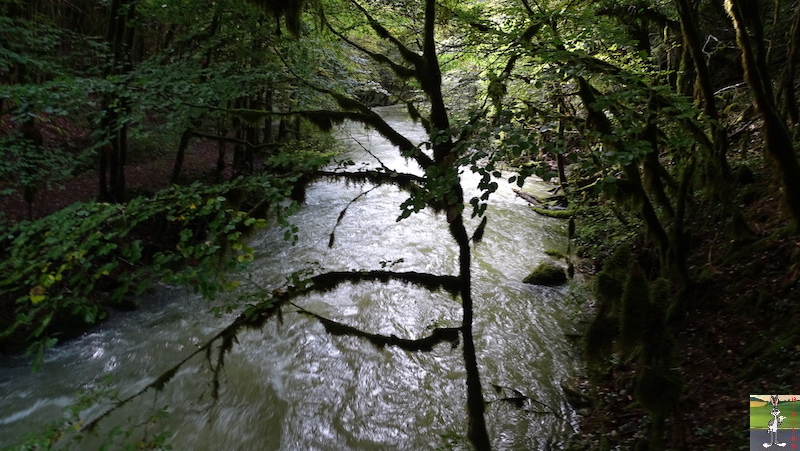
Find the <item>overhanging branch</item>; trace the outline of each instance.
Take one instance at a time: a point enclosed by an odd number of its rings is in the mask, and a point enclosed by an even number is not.
[[[425,154],[407,138],[398,132],[387,123],[376,113],[370,110],[358,112],[349,111],[312,110],[314,111],[304,111],[289,113],[282,113],[288,115],[297,114],[305,117],[314,122],[318,121],[322,118],[335,122],[342,122],[345,120],[351,120],[372,127],[400,150],[402,156],[413,159],[422,169],[426,169],[434,164],[433,160]]]
[[[344,283],[377,282],[386,282],[393,280],[420,286],[432,291],[442,289],[455,296],[459,292],[460,278],[453,276],[414,272],[398,272],[378,270],[368,271],[329,272],[308,278],[300,287],[290,286],[285,290],[276,290],[260,301],[247,307],[235,320],[196,349],[164,372],[152,382],[129,396],[118,400],[110,407],[92,420],[83,424],[81,430],[91,431],[104,419],[116,411],[150,390],[161,391],[187,362],[197,355],[204,354],[212,368],[212,386],[215,398],[219,385],[219,379],[224,362],[224,357],[236,341],[236,335],[246,329],[259,329],[270,319],[276,316],[280,318],[282,306],[301,296],[315,292],[327,292]],[[440,328],[435,330],[431,336],[417,340],[402,339],[397,337],[371,334],[340,324],[322,317],[317,316],[329,332],[335,335],[351,335],[365,337],[378,346],[396,346],[409,350],[427,351],[442,341],[457,342],[457,328]],[[211,362],[212,348],[216,342],[220,343],[215,365]]]
[[[314,291],[329,291],[344,283],[375,282],[386,282],[393,280],[422,287],[432,291],[442,289],[455,296],[460,291],[460,280],[458,276],[442,275],[437,275],[412,271],[406,272],[400,272],[379,270],[371,271],[353,271],[329,272],[312,277],[309,281],[315,287]]]
[[[415,75],[415,71],[400,64],[396,63],[386,56],[380,53],[373,52],[358,44],[351,40],[335,29],[333,27],[330,23],[326,21],[326,24],[329,30],[340,39],[359,51],[367,55],[368,57],[377,62],[389,66],[396,75],[401,78],[406,79],[413,77]]]
[[[451,343],[453,347],[458,346],[460,327],[456,328],[435,328],[430,336],[419,339],[407,339],[398,337],[394,335],[385,335],[369,333],[348,325],[330,319],[304,309],[295,305],[298,309],[300,313],[316,318],[325,328],[328,333],[335,336],[352,336],[366,339],[368,341],[378,348],[383,348],[387,346],[394,346],[408,351],[421,352],[430,352],[434,346],[442,342],[446,341]]]
[[[318,179],[328,178],[341,180],[342,179],[360,183],[370,183],[378,185],[390,184],[407,191],[414,191],[427,183],[425,178],[411,174],[394,172],[395,171],[372,171],[341,172],[329,171],[318,171],[312,176]]]
[[[391,143],[397,146],[403,156],[414,160],[422,169],[426,169],[435,164],[433,160],[407,138],[395,130],[379,115],[356,100],[343,95],[324,90],[320,92],[331,94],[340,103],[352,103],[352,107],[359,111],[309,110],[305,110],[289,112],[276,112],[263,110],[239,108],[235,109],[214,107],[184,103],[185,105],[217,111],[223,111],[240,117],[244,120],[251,123],[276,117],[302,116],[323,128],[330,128],[333,123],[340,123],[346,120],[358,122],[374,129]]]
[[[394,36],[374,18],[371,15],[364,7],[354,0],[350,2],[365,15],[370,26],[376,33],[380,37],[392,43],[396,47],[403,58],[408,62],[412,64],[416,67],[420,67],[424,62],[423,57],[411,50],[401,42]]]

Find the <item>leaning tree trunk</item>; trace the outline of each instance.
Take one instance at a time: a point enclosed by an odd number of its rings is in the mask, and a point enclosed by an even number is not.
[[[718,123],[718,114],[710,72],[705,55],[702,50],[702,44],[696,22],[697,11],[691,4],[689,0],[676,0],[676,4],[679,14],[683,39],[694,67],[698,89],[702,98],[704,113],[711,119],[713,149],[712,150],[716,179],[724,181],[730,179],[730,168],[726,159],[727,147],[727,134],[724,128]]]
[[[753,29],[755,37],[763,35],[761,24],[758,14],[749,14],[750,21],[746,22],[743,12],[743,0],[725,0],[725,6],[736,31],[737,41],[741,51],[746,80],[753,92],[757,106],[762,116],[766,150],[776,163],[776,168],[781,179],[787,206],[796,227],[800,227],[800,164],[797,158],[791,136],[777,109],[771,86],[771,79],[762,54],[763,44],[753,43],[746,27]],[[757,4],[749,4],[748,12],[757,7]]]
[[[782,110],[783,115],[794,125],[800,124],[800,118],[795,91],[795,84],[797,67],[800,60],[800,8],[796,8],[792,23],[788,37],[788,51],[787,60],[781,82],[781,86]]]

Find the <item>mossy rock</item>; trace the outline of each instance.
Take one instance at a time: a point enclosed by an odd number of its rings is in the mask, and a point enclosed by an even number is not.
[[[567,401],[573,408],[577,409],[589,407],[593,406],[597,401],[591,396],[582,392],[578,386],[570,382],[566,383],[562,382],[560,385]]]
[[[538,285],[553,286],[561,285],[567,282],[567,276],[565,271],[562,267],[552,264],[553,263],[542,262],[522,281],[526,283]]]

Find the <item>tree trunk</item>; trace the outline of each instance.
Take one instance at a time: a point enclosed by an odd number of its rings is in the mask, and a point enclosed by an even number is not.
[[[126,195],[125,172],[124,170],[126,161],[127,149],[127,131],[128,127],[125,121],[119,127],[115,140],[114,151],[110,156],[109,164],[110,180],[110,193],[112,202],[124,202]],[[123,102],[125,105],[125,111],[128,111],[128,107],[127,102]],[[120,121],[119,115],[116,120]]]
[[[110,98],[106,100],[105,116],[103,120],[103,128],[106,135],[105,139],[110,145],[101,157],[100,166],[102,173],[100,177],[100,195],[106,200],[114,202],[123,202],[125,198],[125,177],[124,170],[127,153],[127,120],[125,116],[130,109],[130,99],[124,96],[119,98]],[[110,68],[106,71],[108,75],[116,73],[126,74],[132,70],[132,65],[130,53],[134,37],[133,23],[135,16],[136,1],[124,3],[120,0],[112,0],[106,38],[113,52],[113,57]],[[107,168],[108,174],[108,180],[105,175]]]
[[[109,143],[98,150],[99,163],[98,166],[98,180],[99,184],[98,188],[99,198],[103,200],[108,200],[110,196],[108,189],[107,179],[108,157],[109,152],[114,151]]]
[[[268,117],[264,124],[263,129],[264,142],[269,143],[273,142],[273,136],[272,119]],[[273,90],[270,88],[266,88],[264,92],[264,110],[267,111],[272,112],[273,106]]]
[[[279,121],[278,132],[277,141],[281,142],[285,141],[288,137],[288,128],[287,124],[288,118],[282,116]]]
[[[455,191],[453,202],[449,205],[444,201],[451,233],[459,248],[459,276],[461,284],[463,349],[467,378],[467,389],[468,435],[470,441],[477,450],[489,450],[491,446],[485,421],[485,405],[473,338],[473,302],[471,290],[471,252],[468,235],[464,226],[462,214],[464,200],[459,178],[456,174],[451,190]],[[415,76],[426,93],[431,106],[430,121],[432,125],[430,138],[433,145],[434,162],[445,171],[455,171],[454,167],[456,156],[453,152],[455,145],[451,137],[449,116],[445,106],[441,83],[442,79],[435,43],[436,7],[436,0],[426,0],[422,58],[415,60]]]
[[[185,157],[185,153],[190,141],[194,129],[200,126],[201,122],[200,118],[196,118],[191,120],[189,127],[183,133],[180,140],[175,160],[171,177],[171,183],[177,183]],[[220,13],[216,12],[213,18],[208,31],[205,35],[198,37],[198,40],[205,40],[209,39],[215,35],[219,27],[220,19]],[[212,53],[210,48],[205,54],[201,64],[201,70],[207,69],[211,62]],[[199,83],[203,84],[208,80],[204,74],[199,77]]]
[[[782,102],[782,114],[792,125],[800,125],[800,116],[795,91],[795,83],[797,67],[800,60],[800,8],[796,8],[788,38],[788,52],[786,65],[782,77],[780,86]]]
[[[485,407],[473,336],[473,301],[471,291],[471,257],[470,240],[463,222],[464,196],[460,183],[455,152],[455,144],[441,86],[442,78],[436,50],[435,32],[436,22],[436,0],[425,0],[424,29],[422,35],[422,55],[404,45],[370,16],[369,12],[356,2],[352,3],[365,15],[376,34],[396,47],[404,61],[414,67],[412,76],[418,81],[430,104],[428,136],[433,148],[433,161],[425,153],[415,153],[413,157],[425,171],[435,165],[439,170],[436,176],[427,175],[426,180],[433,182],[429,177],[437,177],[437,183],[446,182],[444,192],[435,194],[431,203],[446,211],[449,230],[459,249],[459,277],[462,306],[462,319],[463,353],[467,375],[466,383],[467,389],[468,438],[475,449],[481,451],[490,449],[491,445],[484,417]],[[366,106],[355,117],[362,122],[375,128],[391,141],[395,143],[404,155],[418,149],[403,138]],[[394,67],[401,67],[397,64],[388,62]]]
[[[632,186],[633,190],[632,194],[636,197],[640,205],[640,214],[647,227],[648,232],[659,248],[662,265],[669,266],[668,254],[670,247],[669,237],[660,221],[651,201],[644,189],[638,161],[634,160],[623,168],[625,174]],[[613,134],[613,127],[607,116],[601,111],[596,111],[591,105],[596,104],[595,89],[582,77],[576,77],[579,87],[578,95],[584,105],[588,120],[602,136],[605,143],[619,151],[624,151],[624,147],[617,136]]]
[[[245,147],[245,167],[248,174],[253,174],[255,165],[254,147],[260,144],[258,137],[258,128],[254,126],[249,126],[247,133],[247,143],[248,143]]]
[[[231,179],[233,179],[237,176],[240,175],[243,168],[244,154],[244,146],[241,144],[235,144],[233,154],[232,170]],[[243,140],[244,134],[242,129],[238,128],[235,132],[235,138],[238,140]]]
[[[191,139],[193,128],[188,128],[182,133],[173,167],[170,183],[174,184],[178,182],[185,156],[185,152]]]
[[[222,179],[223,172],[225,168],[226,146],[225,142],[222,140],[218,140],[218,154],[216,163],[215,176],[215,183],[219,183]],[[228,130],[224,129],[222,126],[223,121],[219,118],[217,121],[217,135],[223,137],[227,136]]]
[[[662,177],[663,169],[659,159],[659,155],[658,138],[659,132],[657,124],[658,104],[655,94],[651,93],[648,103],[646,124],[642,134],[644,139],[650,144],[651,151],[644,156],[643,165],[645,186],[662,208],[668,218],[674,218],[675,214],[673,207],[666,193],[664,184]]]
[[[745,22],[741,0],[726,0],[725,5],[736,31],[737,41],[742,52],[742,59],[745,72],[745,78],[753,91],[757,106],[764,122],[763,127],[767,152],[772,156],[776,163],[776,167],[781,179],[786,203],[796,228],[800,226],[800,165],[796,155],[791,136],[783,120],[778,113],[771,87],[771,79],[762,59],[755,53],[754,46],[745,26],[749,25],[754,31],[754,36],[762,36],[761,25],[757,14],[751,14],[751,19],[749,24]],[[763,50],[763,43],[755,47]],[[753,7],[758,5],[749,5]]]
[[[714,179],[718,181],[730,180],[730,169],[727,159],[727,134],[724,128],[718,123],[718,115],[710,71],[706,62],[705,56],[702,51],[702,45],[696,23],[697,12],[688,0],[676,0],[676,5],[679,13],[683,37],[695,70],[697,83],[703,102],[704,113],[711,118],[712,140],[714,148],[710,150],[714,158],[715,175]]]
[[[478,450],[489,450],[491,446],[485,421],[485,404],[473,337],[473,302],[471,294],[471,252],[468,235],[464,226],[462,216],[460,215],[450,224],[450,230],[459,247],[459,276],[461,284],[462,318],[463,353],[467,377],[466,383],[467,387],[468,436],[474,447]],[[463,199],[463,192],[459,197]]]
[[[566,161],[564,154],[566,150],[566,144],[564,144],[564,148],[560,152],[556,153],[557,171],[558,172],[559,184],[562,190],[566,193],[568,184],[565,171]],[[564,114],[564,104],[563,100],[559,100],[558,105],[558,112],[560,117],[557,124],[557,136],[562,143],[566,143],[565,139],[565,132],[564,121],[562,118]]]

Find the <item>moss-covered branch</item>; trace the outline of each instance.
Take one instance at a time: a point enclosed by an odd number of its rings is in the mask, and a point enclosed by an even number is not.
[[[377,282],[386,282],[393,280],[420,286],[432,291],[442,289],[455,296],[459,292],[460,284],[459,277],[415,272],[397,272],[377,270],[375,271],[360,271],[330,272],[311,277],[298,286],[290,286],[285,290],[275,290],[273,294],[248,307],[232,322],[188,355],[162,373],[158,378],[138,391],[124,398],[118,400],[107,410],[83,425],[82,430],[91,431],[103,420],[116,411],[150,390],[161,391],[187,362],[197,355],[204,354],[212,370],[212,388],[216,397],[219,386],[219,377],[224,366],[224,357],[236,341],[236,336],[245,329],[260,329],[267,321],[276,316],[280,318],[282,306],[301,296],[315,292],[327,292],[344,283]],[[377,346],[395,346],[412,351],[429,351],[437,344],[444,341],[457,343],[459,328],[438,328],[428,337],[416,340],[372,334],[344,325],[301,309],[303,313],[314,316],[322,322],[328,332],[335,335],[350,335],[365,338]],[[216,362],[212,362],[212,355],[215,343],[218,343]]]
[[[269,298],[249,308],[225,328],[213,336],[191,353],[165,371],[152,382],[136,392],[115,402],[112,406],[92,420],[83,424],[81,430],[91,431],[103,420],[116,411],[150,390],[161,391],[187,362],[198,355],[205,354],[210,363],[211,353],[216,342],[221,341],[216,368],[213,369],[213,385],[215,394],[219,386],[218,377],[223,364],[224,354],[231,348],[237,334],[246,327],[259,327],[278,312],[282,303],[288,301],[289,297],[280,302],[277,298]]]
[[[394,346],[408,351],[419,352],[430,352],[435,345],[445,341],[450,342],[454,348],[458,344],[460,328],[435,328],[430,336],[419,339],[407,339],[398,337],[394,335],[385,335],[369,333],[356,328],[330,319],[296,306],[301,313],[315,318],[321,322],[329,334],[337,336],[352,336],[366,339],[368,341],[378,348],[383,348],[387,346]]]
[[[360,123],[374,129],[390,142],[398,148],[403,156],[414,160],[424,170],[435,164],[433,160],[407,138],[395,130],[378,114],[374,112],[356,100],[341,94],[335,94],[328,91],[320,91],[333,95],[342,108],[355,111],[309,110],[286,112],[277,112],[253,109],[234,109],[210,107],[187,104],[185,105],[207,108],[212,110],[223,111],[234,115],[249,123],[256,123],[276,117],[301,116],[323,129],[329,129],[334,125],[349,120]]]
[[[367,19],[370,26],[380,38],[387,40],[395,46],[403,59],[416,66],[422,63],[422,57],[418,54],[410,49],[401,42],[376,20],[362,5],[355,1],[351,0],[351,2],[356,8],[360,10]]]
[[[317,179],[328,179],[344,180],[359,183],[371,183],[377,185],[383,185],[390,184],[407,191],[412,191],[417,189],[426,184],[426,179],[416,175],[391,171],[368,171],[346,172],[319,171],[312,175]]]
[[[434,291],[441,289],[453,295],[458,294],[460,289],[460,279],[455,276],[430,274],[411,271],[407,272],[399,272],[380,270],[372,271],[354,271],[330,272],[312,277],[308,280],[315,287],[314,291],[329,291],[344,283],[377,282],[386,282],[393,280],[416,285]]]
[[[336,36],[352,47],[368,56],[371,59],[376,62],[389,66],[396,75],[401,78],[406,79],[413,77],[414,73],[414,70],[397,63],[393,61],[385,55],[371,51],[351,40],[334,28],[330,23],[326,21],[326,24],[329,30]]]
[[[365,111],[333,111],[325,110],[301,111],[282,114],[289,115],[299,115],[307,118],[318,125],[324,120],[334,123],[340,123],[349,120],[366,125],[374,129],[398,148],[403,156],[415,160],[422,169],[426,169],[434,164],[433,160],[423,152],[407,138],[392,128],[381,116],[374,112],[368,109]]]

